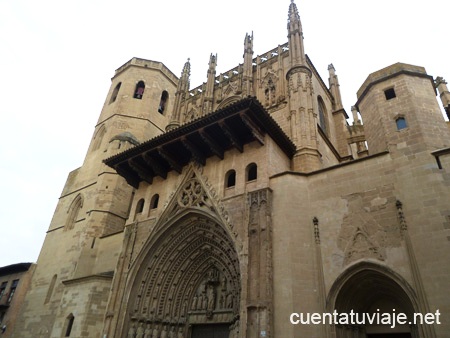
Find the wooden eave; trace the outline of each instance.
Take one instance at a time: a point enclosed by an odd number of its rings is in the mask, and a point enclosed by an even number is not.
[[[248,97],[217,111],[201,117],[166,133],[160,135],[128,150],[106,159],[104,163],[116,170],[118,174],[125,178],[131,186],[138,188],[140,182],[145,181],[151,185],[154,177],[159,176],[165,179],[170,171],[181,173],[183,167],[192,161],[205,165],[207,159],[213,156],[223,159],[225,152],[233,148],[243,153],[245,144],[255,141],[264,146],[266,133],[271,137],[290,159],[295,154],[295,146],[279,126],[267,112],[256,98]]]

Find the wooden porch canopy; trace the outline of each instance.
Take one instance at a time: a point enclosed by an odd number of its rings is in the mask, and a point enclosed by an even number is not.
[[[208,114],[158,136],[128,150],[106,159],[104,163],[116,170],[118,174],[125,178],[130,185],[137,188],[142,180],[151,184],[154,177],[159,176],[165,179],[171,170],[181,173],[183,167],[193,160],[205,166],[207,158],[215,156],[223,160],[225,151],[235,148],[242,153],[244,149],[244,145],[254,141],[264,146],[266,133],[270,136],[286,154],[291,159],[295,152],[295,146],[279,126],[267,112],[256,98],[250,97],[239,101],[215,112]]]

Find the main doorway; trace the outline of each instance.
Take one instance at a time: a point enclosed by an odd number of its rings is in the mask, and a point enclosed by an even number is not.
[[[205,325],[194,325],[192,328],[191,338],[228,338],[230,332],[229,328],[230,324],[209,324]]]

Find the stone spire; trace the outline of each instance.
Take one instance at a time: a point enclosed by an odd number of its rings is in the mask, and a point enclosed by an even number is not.
[[[285,78],[288,82],[289,108],[290,136],[297,149],[293,159],[293,170],[303,172],[309,172],[320,169],[321,165],[320,158],[321,156],[318,150],[317,127],[317,113],[314,112],[314,91],[312,83],[312,70],[307,66],[306,57],[304,52],[302,28],[297,8],[293,0],[292,1],[289,8],[288,24],[289,52],[290,66]]]
[[[210,98],[212,99],[214,87],[216,73],[217,59],[217,54],[215,55],[211,54],[210,57],[209,64],[209,68],[207,74],[207,81],[205,97]]]
[[[206,87],[203,98],[203,114],[206,114],[211,112],[212,110],[212,106],[214,89],[216,73],[217,59],[217,54],[215,55],[211,54],[210,57],[209,64],[209,68],[207,74],[207,80]]]
[[[185,99],[188,94],[190,85],[190,60],[189,57],[183,68],[180,79],[178,83],[177,90],[175,94],[175,99],[174,106],[172,114],[171,122],[166,126],[166,132],[177,127],[180,125],[181,102]]]
[[[343,109],[342,100],[339,86],[340,87],[337,75],[335,73],[335,69],[332,63],[328,66],[329,76],[329,84],[330,90],[334,98],[334,111],[339,111],[337,110]]]
[[[244,57],[243,72],[243,97],[251,95],[252,82],[253,66],[253,31],[251,36],[247,33],[245,37],[244,44],[244,52],[243,59]]]
[[[288,20],[287,28],[288,28],[289,55],[290,59],[291,67],[302,65],[306,65],[306,59],[304,49],[303,38],[303,34],[302,27],[298,10],[296,5],[293,0],[291,0],[291,3],[289,7]]]

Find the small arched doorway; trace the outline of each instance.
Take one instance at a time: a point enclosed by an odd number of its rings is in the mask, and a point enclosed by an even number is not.
[[[335,337],[376,338],[408,338],[419,337],[416,326],[408,324],[413,321],[417,306],[412,289],[404,279],[386,267],[367,262],[361,262],[351,267],[340,276],[331,288],[327,303],[328,311],[332,313],[335,309],[338,314],[354,314],[348,323],[340,323],[334,326]],[[397,317],[401,314],[405,314],[405,318]],[[398,318],[402,323],[397,322]]]
[[[238,256],[233,241],[223,226],[206,216],[192,212],[186,214],[152,239],[149,249],[132,284],[127,313],[128,318],[124,327],[127,337],[139,337],[143,334],[151,332],[152,336],[201,338],[228,338],[233,330],[237,330],[240,298],[240,277]]]

